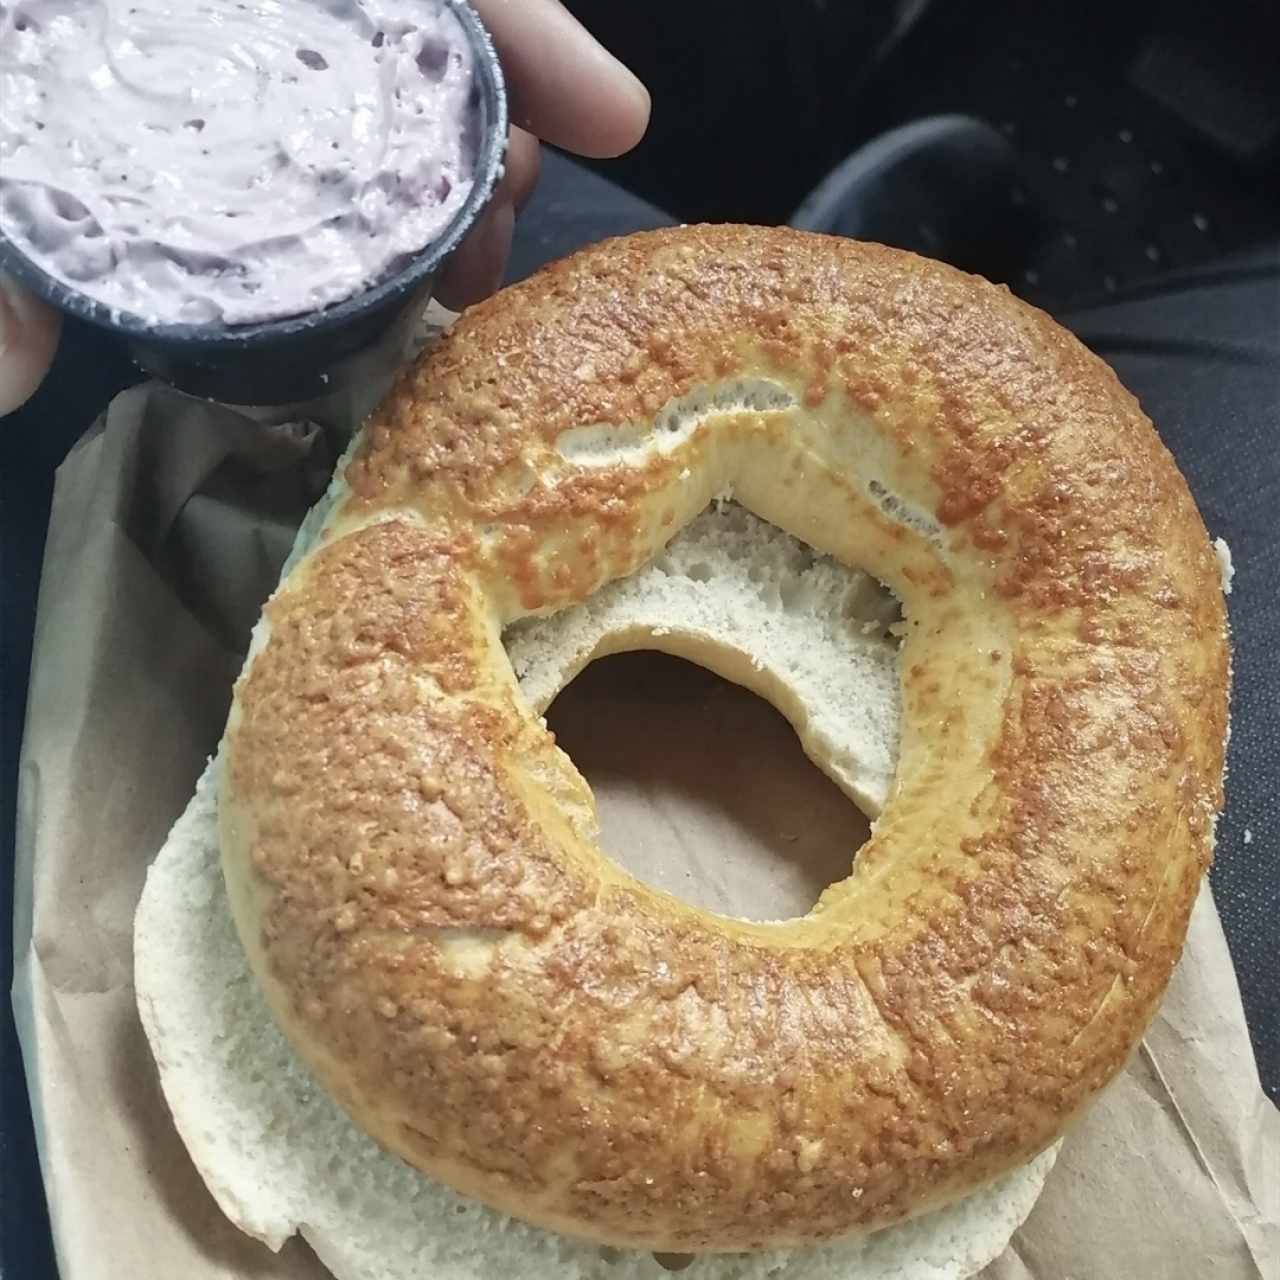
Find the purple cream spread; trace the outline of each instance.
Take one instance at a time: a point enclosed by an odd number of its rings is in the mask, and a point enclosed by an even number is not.
[[[305,313],[350,297],[393,271],[442,233],[473,186],[479,127],[473,52],[459,21],[445,0],[0,0],[0,230],[47,273],[112,309],[155,323],[249,323]]]

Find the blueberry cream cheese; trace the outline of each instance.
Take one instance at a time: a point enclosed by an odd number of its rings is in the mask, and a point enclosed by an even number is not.
[[[480,129],[475,54],[456,14],[444,0],[0,0],[0,232],[45,273],[115,311],[139,317],[149,324],[249,324],[308,313],[344,300],[394,273],[450,226],[475,182]]]

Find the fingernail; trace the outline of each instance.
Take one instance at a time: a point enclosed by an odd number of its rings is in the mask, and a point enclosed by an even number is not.
[[[651,113],[652,105],[652,97],[646,85],[629,67],[619,61],[618,64],[625,74],[628,85],[628,92],[634,97],[639,111],[643,114],[646,126]]]
[[[640,126],[636,138],[637,143],[643,136],[651,114],[652,104],[651,94],[645,84],[634,71],[609,50],[593,40],[597,58],[607,66],[619,89],[632,98]]]
[[[40,384],[52,361],[61,327],[61,313],[44,305],[10,276],[0,273],[0,416],[10,413],[24,403]]]
[[[4,358],[10,342],[17,329],[19,303],[16,294],[16,287],[7,274],[0,273],[0,361]]]

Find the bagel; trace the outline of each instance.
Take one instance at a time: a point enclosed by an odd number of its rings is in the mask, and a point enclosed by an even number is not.
[[[228,718],[219,809],[223,870],[236,927],[272,1012],[295,1050],[363,1130],[434,1179],[533,1224],[612,1245],[701,1253],[805,1245],[883,1226],[949,1203],[1042,1152],[1123,1063],[1150,1019],[1179,953],[1221,805],[1229,655],[1218,563],[1184,481],[1140,410],[1109,370],[1048,318],[981,280],[891,249],[776,229],[696,227],[637,235],[588,249],[468,312],[376,410],[344,475],[350,490],[266,608]],[[638,882],[598,850],[591,793],[519,687],[502,643],[504,627],[564,609],[644,565],[717,497],[729,496],[760,518],[889,586],[903,607],[897,772],[871,837],[806,917],[771,924],[716,917]],[[703,634],[666,627],[604,635],[592,653],[651,646],[724,670],[792,713],[777,684]]]

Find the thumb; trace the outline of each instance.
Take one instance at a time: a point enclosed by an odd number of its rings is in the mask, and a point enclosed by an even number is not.
[[[37,389],[51,365],[61,329],[61,314],[38,300],[11,276],[0,273],[0,417],[18,409]]]

